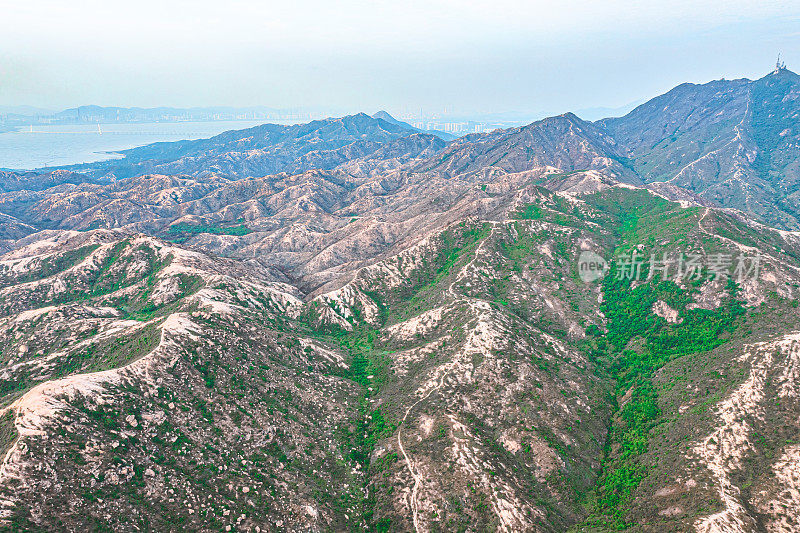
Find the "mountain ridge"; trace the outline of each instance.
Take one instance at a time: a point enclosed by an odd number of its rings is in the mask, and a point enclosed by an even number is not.
[[[668,181],[700,195],[720,206],[737,208],[756,216],[758,220],[787,229],[798,229],[797,179],[797,146],[800,133],[796,127],[800,114],[800,76],[786,69],[779,69],[758,80],[719,80],[700,85],[684,84],[640,106],[624,117],[599,121],[599,125],[617,139],[633,167],[646,182]]]

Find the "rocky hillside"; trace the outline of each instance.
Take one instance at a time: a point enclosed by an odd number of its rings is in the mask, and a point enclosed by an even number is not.
[[[588,173],[547,190],[522,177],[495,205],[417,235],[409,245],[379,255],[337,288],[308,294],[276,279],[278,275],[251,259],[224,259],[120,230],[44,231],[18,241],[2,260],[5,458],[0,475],[5,520],[9,527],[75,528],[86,523],[122,530],[220,527],[300,530],[313,529],[565,531],[653,525],[687,531],[740,516],[759,524],[773,516],[749,509],[780,504],[785,479],[792,479],[790,432],[798,430],[790,380],[777,411],[769,398],[785,365],[772,362],[785,344],[788,361],[797,308],[792,306],[800,280],[796,239],[703,207],[682,207],[646,191]],[[726,283],[705,279],[675,283],[656,278],[637,286],[614,280],[586,283],[578,276],[576,260],[587,249],[608,257],[635,248],[659,253],[680,248],[708,256],[754,250],[764,253],[761,277]],[[756,419],[729,433],[730,416],[746,393]],[[728,452],[722,436],[736,435],[742,451]],[[753,493],[742,476],[763,476]]]
[[[299,316],[302,306],[295,289],[272,281],[247,263],[235,263],[176,248],[148,238],[98,231],[84,234],[55,232],[3,258],[2,334],[4,339],[2,384],[4,461],[0,473],[0,515],[9,529],[85,529],[142,530],[253,528],[254,524],[302,528],[311,523],[330,531],[359,525],[362,475],[339,444],[340,436],[358,417],[359,386],[346,378],[347,366],[338,354],[322,346],[318,340],[289,333],[288,324]]]
[[[64,184],[77,184],[89,182],[102,182],[103,180],[90,178],[85,175],[62,170],[55,170],[51,172],[42,173],[34,172],[13,172],[0,170],[0,192],[7,192],[24,190],[33,191],[38,191],[58,186]]]
[[[561,116],[548,118],[522,127],[496,131],[489,133],[468,135],[450,144],[446,150],[436,156],[418,164],[416,168],[420,170],[433,171],[449,176],[488,171],[511,173],[535,169],[550,168],[557,172],[565,172],[596,169],[605,171],[611,175],[641,184],[639,178],[619,162],[620,154],[613,139],[602,130],[570,113]]]
[[[640,106],[622,118],[604,120],[599,123],[618,143],[633,168],[646,182],[663,181],[688,189],[721,206],[735,208],[750,213],[762,222],[795,230],[800,228],[800,206],[797,199],[800,173],[800,76],[786,69],[779,69],[759,80],[719,80],[702,85],[684,84]]]
[[[793,74],[781,71],[762,79],[682,86],[622,118],[590,124],[568,113],[522,127],[445,141],[366,114],[289,127],[262,126],[208,140],[146,147],[130,153],[124,172],[105,167],[79,173],[5,174],[0,182],[0,527],[10,531],[534,531],[538,532],[675,531],[718,532],[795,531],[800,521],[798,346],[800,342],[800,234],[758,223],[751,214],[770,197],[753,195],[744,214],[718,194],[725,178],[723,159],[745,173],[737,176],[754,191],[792,172]]]

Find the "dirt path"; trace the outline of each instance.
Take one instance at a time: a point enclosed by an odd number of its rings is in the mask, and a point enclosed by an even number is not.
[[[423,482],[423,477],[418,472],[412,459],[406,451],[405,447],[402,440],[402,432],[403,426],[412,410],[420,403],[428,398],[442,387],[447,376],[447,370],[439,376],[437,384],[406,410],[398,429],[398,446],[404,459],[406,465],[414,481],[410,497],[410,504],[415,532],[420,533],[418,495]],[[470,298],[455,291],[454,286],[465,269],[474,263],[482,247],[495,228],[496,223],[493,223],[489,234],[479,244],[472,260],[465,264],[455,279],[448,287],[447,292],[453,297],[455,301],[464,300],[471,302]]]
[[[441,375],[437,385],[426,394],[407,409],[398,429],[398,445],[403,456],[407,467],[414,481],[414,485],[410,497],[410,505],[412,513],[414,528],[417,533],[420,531],[419,523],[417,498],[423,479],[421,475],[417,473],[413,461],[406,451],[402,441],[402,427],[413,408],[421,402],[425,400],[442,387],[447,373]]]

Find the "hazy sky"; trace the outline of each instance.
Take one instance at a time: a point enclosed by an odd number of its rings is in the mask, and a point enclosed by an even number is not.
[[[779,51],[790,67],[800,71],[800,2],[763,0],[634,2],[590,0],[472,2],[468,0],[339,1],[299,0],[280,1],[218,0],[0,0],[0,105],[30,105],[59,108],[85,104],[143,106],[262,105],[276,107],[312,106],[338,112],[387,110],[397,113],[405,110],[448,111],[459,113],[501,112],[552,113],[596,107],[615,107],[654,96],[684,81],[703,82],[722,77],[761,77],[771,68]]]

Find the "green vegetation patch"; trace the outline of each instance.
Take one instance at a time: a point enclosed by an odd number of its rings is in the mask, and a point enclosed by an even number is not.
[[[174,237],[168,240],[173,242],[180,243],[184,242],[193,236],[198,234],[207,233],[217,235],[227,235],[240,236],[247,235],[253,231],[243,224],[231,226],[227,226],[219,224],[214,225],[200,224],[196,225],[182,222],[169,227],[167,233]]]
[[[50,256],[42,258],[37,267],[19,276],[14,276],[13,273],[0,271],[0,287],[36,281],[50,277],[76,266],[86,259],[93,252],[100,246],[97,244],[92,244]]]
[[[152,323],[143,327],[130,336],[117,337],[89,344],[82,348],[66,354],[58,360],[52,371],[52,377],[57,378],[80,372],[95,372],[118,368],[144,356],[151,351],[159,344],[161,337],[161,331],[157,323]]]
[[[535,204],[528,204],[516,213],[512,214],[512,218],[515,218],[521,220],[534,220],[541,219],[543,215],[542,209],[539,205]]]
[[[595,331],[589,341],[591,358],[603,368],[615,382],[615,394],[611,400],[617,409],[606,442],[602,473],[590,502],[593,515],[576,529],[595,528],[600,530],[629,528],[626,518],[636,489],[651,471],[650,463],[645,459],[653,433],[665,421],[659,406],[659,394],[654,382],[657,372],[669,362],[691,355],[707,353],[727,342],[744,320],[745,310],[737,295],[737,285],[729,280],[720,305],[712,310],[687,308],[697,291],[697,282],[683,289],[672,281],[664,281],[659,274],[648,280],[648,263],[643,262],[640,278],[647,281],[635,283],[627,277],[617,275],[619,267],[613,257],[628,256],[634,248],[656,251],[692,250],[700,246],[707,251],[720,249],[718,240],[704,234],[698,226],[703,211],[699,208],[683,208],[643,190],[616,189],[586,197],[587,202],[610,216],[619,239],[613,253],[609,271],[602,282],[604,299],[601,308],[608,321],[605,334]],[[677,323],[670,323],[653,312],[653,306],[659,299],[678,312]]]
[[[6,453],[11,447],[18,436],[14,423],[15,414],[13,409],[8,409],[0,418],[0,456],[4,457]]]
[[[616,528],[626,528],[625,511],[634,491],[648,473],[648,467],[639,460],[648,449],[648,435],[661,421],[657,393],[652,381],[655,373],[669,361],[686,355],[707,352],[726,342],[739,323],[745,312],[741,302],[736,299],[736,285],[730,281],[722,304],[715,310],[687,309],[690,294],[672,282],[655,280],[632,289],[630,279],[616,280],[616,266],[613,262],[603,287],[605,298],[602,309],[608,320],[608,331],[596,344],[595,357],[604,364],[616,382],[616,396],[622,398],[620,408],[611,428],[606,448],[606,457],[597,492],[597,507],[600,514],[606,516]],[[659,299],[679,311],[680,323],[672,324],[652,313],[652,305]]]

